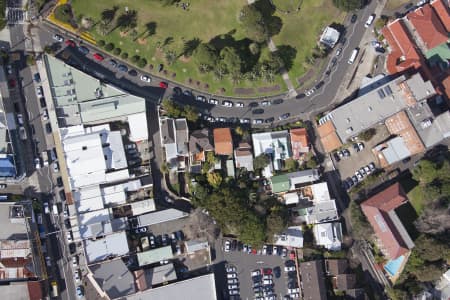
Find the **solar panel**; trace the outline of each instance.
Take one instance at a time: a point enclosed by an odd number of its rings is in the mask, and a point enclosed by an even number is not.
[[[385,98],[386,96],[383,90],[381,89],[380,89],[377,91],[379,96],[380,96],[381,99]]]
[[[392,94],[392,90],[389,85],[385,87],[384,90],[387,95],[391,95]]]

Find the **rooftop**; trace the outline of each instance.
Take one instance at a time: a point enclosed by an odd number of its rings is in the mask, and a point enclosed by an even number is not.
[[[431,5],[439,17],[447,32],[450,32],[450,16],[448,6],[448,4],[445,4],[444,0],[436,0],[431,2]]]
[[[0,225],[2,229],[0,232],[0,240],[7,240],[11,239],[22,240],[28,240],[27,232],[27,228],[25,224],[25,217],[18,215],[14,215],[14,211],[16,206],[19,210],[22,210],[22,206],[17,206],[17,202],[0,202]]]
[[[173,258],[173,254],[172,247],[171,245],[163,247],[162,247],[141,252],[137,253],[137,258],[138,264],[140,267],[151,264],[155,263],[159,263],[160,261],[167,260]]]
[[[263,153],[268,154],[273,158],[273,166],[275,170],[281,170],[281,164],[280,160],[284,160],[292,156],[291,151],[291,147],[289,141],[289,134],[287,130],[283,131],[266,132],[260,133],[256,133],[252,134],[253,145],[254,151],[254,156],[256,157]]]
[[[168,299],[175,300],[217,300],[214,273],[210,274],[204,275],[177,282],[160,287],[147,290],[143,292],[128,296],[124,299],[129,300],[164,300]]]
[[[325,267],[327,274],[332,275],[330,276],[335,276],[339,274],[344,274],[348,272],[349,270],[349,265],[347,259],[328,259],[326,260],[325,261]]]
[[[124,262],[120,259],[114,259],[102,263],[89,266],[89,268],[98,284],[107,294],[109,298],[113,299],[126,296],[132,294],[136,292],[133,275],[128,269]]]
[[[322,145],[324,148],[325,152],[330,152],[342,146],[342,143],[339,138],[336,132],[336,129],[332,121],[328,120],[317,127],[317,129]]]
[[[177,279],[176,272],[173,263],[169,263],[164,265],[155,267],[153,268],[141,269],[134,271],[135,280],[138,290],[143,291],[147,289],[160,284],[169,282]]]
[[[294,129],[291,129],[290,132],[291,143],[293,156],[294,159],[299,159],[301,155],[301,154],[310,152],[309,151],[309,141],[307,132],[306,128],[298,128]]]
[[[202,129],[193,131],[190,135],[189,142],[189,151],[194,154],[205,151],[210,151],[214,150],[214,148],[211,143],[210,134],[210,133],[209,129],[205,128]]]
[[[337,251],[341,250],[341,245],[343,237],[341,223],[339,222],[334,222],[330,223],[326,223],[316,224],[313,228],[314,235],[317,246],[322,246],[327,249],[333,251]]]
[[[274,236],[276,237],[275,243],[276,245],[286,247],[303,248],[303,240],[304,242],[301,226],[291,226],[286,229],[282,234]]]
[[[308,300],[327,300],[327,290],[325,284],[325,277],[322,260],[317,260],[313,261],[304,262],[300,263],[300,274],[302,281],[303,299]]]
[[[408,252],[414,245],[409,235],[396,214],[395,209],[408,201],[407,197],[399,183],[396,183],[370,198],[362,203],[361,204],[362,211],[366,216],[375,232],[378,238],[382,242],[384,252],[389,259],[394,259]]]
[[[162,210],[154,212],[141,215],[137,217],[139,224],[139,226],[147,226],[151,225],[165,222],[178,219],[183,218],[188,216],[188,214],[182,211],[176,209],[170,208],[168,209]]]
[[[219,155],[232,155],[233,153],[233,144],[231,132],[230,128],[214,128],[213,131],[214,143],[215,149],[215,153]]]
[[[373,151],[378,160],[380,164],[383,168],[400,161],[406,158],[411,156],[412,154],[408,148],[406,142],[402,136],[399,136],[392,138],[383,143],[378,145],[373,148]]]
[[[311,183],[316,181],[320,179],[320,177],[317,169],[309,169],[306,170],[289,173],[273,176],[271,179],[272,189],[273,193],[278,193],[285,192],[299,188],[306,183]]]
[[[121,256],[128,254],[129,250],[126,232],[123,231],[118,233],[114,233],[106,236],[103,238],[94,240],[84,240],[86,256],[88,263],[92,263],[104,260],[110,257]]]
[[[249,171],[253,171],[253,154],[251,146],[247,143],[241,143],[238,148],[236,148],[234,153],[235,159],[235,164],[236,168],[244,168]]]
[[[334,27],[326,27],[320,38],[320,42],[325,45],[331,48],[333,48],[338,41],[340,36],[340,35],[339,31],[333,28]]]
[[[406,147],[412,155],[414,155],[423,152],[425,148],[416,131],[410,121],[405,111],[401,111],[386,120],[385,124],[389,132],[393,135],[397,135],[402,137]]]

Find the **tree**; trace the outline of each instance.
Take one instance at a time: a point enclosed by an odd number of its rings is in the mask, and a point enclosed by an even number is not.
[[[184,115],[187,120],[194,123],[198,121],[198,112],[196,108],[197,107],[189,106],[185,106],[184,111]]]
[[[113,43],[109,43],[105,45],[105,50],[108,51],[112,51],[114,49],[114,45]]]
[[[178,57],[175,51],[171,50],[169,50],[165,52],[165,58],[167,62],[168,65],[172,65],[177,59]]]
[[[162,102],[162,106],[169,116],[176,118],[180,116],[182,114],[182,110],[180,106],[179,106],[173,101],[169,99],[164,99]]]
[[[216,172],[211,172],[207,174],[207,180],[210,185],[213,189],[217,189],[219,188],[221,184],[223,179],[220,173]]]
[[[101,12],[101,22],[106,25],[111,23],[114,19],[117,11],[118,10],[118,6],[113,6],[113,8],[111,9],[106,9]]]
[[[287,221],[285,209],[280,207],[275,207],[277,208],[273,208],[273,210],[269,215],[266,220],[266,237],[268,241],[272,241],[273,239],[275,234],[279,234],[284,230],[287,225]]]
[[[216,64],[218,60],[218,56],[217,51],[211,44],[207,44],[203,43],[199,45],[198,46],[197,48],[194,52],[194,58],[200,70],[200,66],[204,66],[201,68],[207,72],[213,69]]]
[[[308,169],[312,169],[316,168],[318,164],[317,163],[316,159],[310,151],[307,155],[306,160],[306,168]]]
[[[128,53],[127,52],[123,52],[121,55],[122,60],[123,59],[127,59],[128,57]]]
[[[131,57],[131,61],[132,63],[136,63],[140,60],[140,56],[136,55],[135,55]]]
[[[139,68],[144,68],[147,64],[147,60],[144,58],[140,58],[137,64]]]
[[[432,234],[438,234],[448,232],[450,231],[450,214],[449,201],[446,197],[435,201],[429,205],[426,206],[423,211],[419,217],[414,223],[418,231],[425,233]]]
[[[359,134],[358,137],[359,138],[366,142],[371,140],[376,134],[376,129],[374,128],[370,128],[365,131]]]
[[[293,172],[297,170],[299,166],[298,161],[292,158],[289,158],[285,160],[285,170],[286,168],[288,172]]]
[[[118,27],[123,31],[127,31],[133,28],[137,27],[137,11],[135,10],[131,10],[129,11],[124,13],[119,16],[117,20],[116,25]]]
[[[120,55],[121,51],[121,48],[116,48],[113,50],[113,54],[116,55]]]
[[[239,237],[242,242],[247,244],[251,244],[255,248],[260,247],[265,239],[265,225],[260,218],[258,218],[255,214],[251,212],[247,212],[245,217],[242,221],[239,232]]]
[[[56,8],[54,10],[54,15],[56,19],[62,22],[67,23],[71,23],[73,18],[73,15],[71,6],[68,4],[63,4],[56,6]]]
[[[437,164],[431,161],[426,159],[423,159],[419,161],[419,162],[413,170],[412,169],[413,179],[414,179],[418,181],[422,184],[428,184],[435,180],[438,176]]]
[[[236,50],[236,49],[230,47],[226,47],[221,50],[220,55],[221,59],[224,64],[226,68],[228,73],[233,74],[241,74],[242,61]]]
[[[264,152],[256,157],[255,158],[253,162],[254,168],[256,170],[260,170],[265,168],[270,162],[270,158]]]
[[[255,42],[254,42],[249,45],[249,50],[252,55],[256,55],[259,54],[261,49],[260,48],[259,44]]]
[[[257,42],[261,43],[266,41],[268,37],[268,33],[265,26],[263,18],[263,14],[253,5],[247,5],[243,7],[240,13],[240,21],[245,29],[247,33],[248,38]]]
[[[105,46],[106,42],[103,40],[99,40],[97,43],[98,46],[101,47]]]
[[[362,7],[362,1],[360,0],[333,0],[333,4],[339,9],[345,11],[351,11],[359,9]]]
[[[349,206],[350,212],[350,219],[352,227],[353,234],[355,238],[360,239],[366,239],[372,235],[373,233],[372,229],[361,209],[359,204],[355,201],[351,201]]]

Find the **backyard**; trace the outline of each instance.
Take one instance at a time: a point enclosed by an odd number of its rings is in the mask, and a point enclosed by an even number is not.
[[[104,41],[121,50],[121,54],[127,53],[129,58],[137,55],[148,61],[147,71],[164,63],[164,70],[160,75],[189,86],[213,93],[246,97],[258,95],[280,94],[287,89],[282,78],[278,74],[271,82],[260,79],[252,81],[244,77],[233,81],[228,77],[218,80],[211,73],[201,73],[193,60],[192,51],[199,43],[209,43],[237,47],[248,47],[249,43],[246,34],[238,20],[239,14],[246,1],[240,0],[215,1],[199,0],[187,3],[180,2],[176,5],[163,5],[161,1],[101,0],[91,2],[79,0],[73,0],[71,4],[74,17],[78,24],[83,24],[82,20],[90,19],[92,24],[88,30],[97,42]],[[280,34],[273,36],[276,46],[289,46],[280,49],[288,48],[293,63],[290,69],[291,80],[296,84],[297,78],[304,74],[311,67],[310,58],[316,44],[317,38],[324,26],[343,19],[344,14],[339,12],[329,1],[304,0],[299,12],[284,13],[279,10],[274,14],[282,20],[283,25]],[[137,10],[137,27],[124,30],[117,27],[115,22],[111,21],[109,26],[104,26],[101,21],[102,11],[117,9],[114,14],[114,20],[127,11]],[[269,54],[267,47],[261,47],[260,60],[264,60]],[[167,59],[167,52],[177,57],[170,65]]]

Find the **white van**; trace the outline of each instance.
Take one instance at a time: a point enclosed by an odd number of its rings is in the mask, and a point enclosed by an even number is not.
[[[366,29],[367,28],[373,23],[375,16],[373,13],[372,16],[371,14],[365,24]]]
[[[58,208],[56,204],[53,204],[53,206],[52,210],[54,215],[58,215],[59,213],[58,212]]]
[[[350,57],[348,61],[348,64],[353,64],[358,54],[359,50],[358,48],[355,48],[352,52]]]

